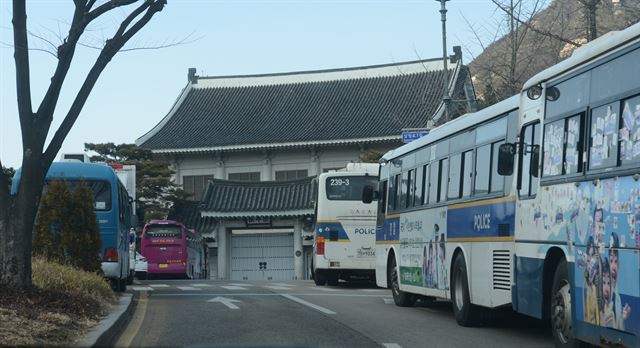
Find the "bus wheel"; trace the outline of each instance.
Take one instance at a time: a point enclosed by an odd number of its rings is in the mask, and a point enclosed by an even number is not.
[[[398,268],[394,257],[392,257],[388,276],[391,282],[391,288],[394,301],[397,306],[406,307],[410,307],[414,305],[417,299],[417,296],[400,290],[399,286],[398,273]]]
[[[471,304],[470,299],[466,266],[464,257],[461,253],[457,255],[453,265],[452,276],[451,296],[454,314],[456,320],[459,325],[467,327],[475,325],[479,309],[475,306]]]
[[[313,273],[313,277],[314,281],[317,286],[324,286],[327,282],[327,278],[323,273],[317,270]]]
[[[339,275],[337,271],[330,271],[327,276],[327,279],[328,285],[333,286],[337,286],[339,282]]]
[[[117,282],[117,292],[125,292],[126,290],[127,285],[126,282],[126,278],[124,279],[118,279]]]
[[[578,347],[579,343],[572,336],[571,293],[571,287],[568,279],[567,262],[563,259],[557,266],[554,274],[550,302],[550,313],[551,325],[554,342],[556,347]]]

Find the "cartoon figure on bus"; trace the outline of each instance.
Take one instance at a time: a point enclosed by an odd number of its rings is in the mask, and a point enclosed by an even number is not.
[[[627,331],[638,325],[638,317],[632,319],[632,308],[638,304],[638,298],[630,295],[635,292],[633,285],[638,279],[637,268],[637,257],[635,253],[624,252],[624,250],[638,246],[637,238],[640,231],[640,209],[635,181],[613,178],[594,185],[590,183],[583,185],[578,192],[578,197],[582,197],[579,204],[579,214],[591,210],[590,226],[586,230],[578,224],[575,229],[575,241],[577,245],[586,245],[586,249],[578,248],[576,256],[577,271],[584,275],[577,283],[581,293],[578,309],[583,321],[590,324]]]
[[[597,273],[598,263],[597,258],[599,258],[594,243],[593,237],[590,235],[587,249],[585,267],[586,269],[584,274],[586,283],[585,290],[583,290],[583,302],[585,307],[584,314],[584,321],[590,323],[598,325],[600,317],[598,307],[598,300],[599,295],[598,286],[599,280],[597,277],[598,271]]]

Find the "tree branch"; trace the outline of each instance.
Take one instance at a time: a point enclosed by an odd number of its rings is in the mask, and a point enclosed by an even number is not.
[[[21,128],[23,145],[25,150],[27,149],[27,142],[31,140],[31,123],[33,120],[33,116],[30,85],[30,75],[28,45],[28,35],[26,25],[26,9],[24,0],[13,0],[13,14],[14,50],[14,56],[16,71],[16,90],[19,116]]]
[[[122,37],[125,32],[130,25],[132,21],[148,8],[151,6],[152,2],[145,1],[123,20],[120,26],[114,35],[112,39],[116,39]]]
[[[87,21],[90,22],[101,15],[115,8],[128,5],[134,3],[139,0],[111,0],[99,6],[94,10],[88,13],[87,17]],[[89,2],[92,7],[95,1],[93,0]],[[87,8],[88,11],[91,8]],[[144,1],[150,1],[146,0]]]
[[[86,24],[82,21],[85,14],[84,9],[84,4],[78,1],[74,1],[76,6],[67,39],[57,48],[58,63],[55,71],[53,75],[48,89],[37,111],[37,117],[42,121],[41,128],[44,135],[42,138],[43,146],[50,127],[62,87],[74,56],[77,42],[84,31]]]
[[[577,42],[562,37],[553,33],[539,29],[529,24],[514,16],[512,16],[516,21],[525,26],[531,30],[539,34],[556,39],[563,42],[570,44],[576,47],[580,47],[582,45]],[[494,4],[507,14],[510,14],[509,9],[506,8],[496,0],[491,0]]]
[[[147,11],[143,16],[126,31],[119,36],[117,36],[121,29],[110,39],[106,43],[95,63],[89,72],[74,101],[63,121],[48,146],[44,156],[45,166],[50,165],[53,161],[62,144],[78,117],[90,93],[101,73],[114,56],[128,41],[132,37],[149,22],[154,15],[162,10],[166,4],[166,0],[145,0]],[[123,23],[127,21],[137,10],[127,17]]]
[[[51,51],[46,49],[38,48],[30,48],[27,50],[33,51],[37,51],[46,53],[50,55],[54,58],[57,59],[57,56]],[[8,47],[13,47],[15,46],[11,44],[6,42],[0,41],[0,44],[5,46]]]
[[[204,36],[189,40],[192,34],[189,34],[184,38],[179,41],[175,41],[167,43],[165,40],[162,44],[157,45],[143,46],[139,47],[135,47],[124,49],[122,49],[118,52],[126,52],[142,50],[156,50],[171,47],[179,46],[189,44],[197,41],[204,37]],[[79,47],[80,46],[97,50],[102,50],[103,46],[92,45],[82,42],[78,42]]]
[[[92,7],[93,7],[96,1],[97,0],[89,0],[85,8],[86,13],[87,12],[90,12]]]

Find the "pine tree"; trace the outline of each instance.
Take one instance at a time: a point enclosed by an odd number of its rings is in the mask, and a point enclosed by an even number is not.
[[[52,181],[48,185],[42,199],[39,209],[34,230],[33,253],[53,261],[64,262],[63,236],[68,235],[68,225],[63,221],[64,217],[69,216],[69,208],[71,200],[71,195],[66,184],[62,181]]]
[[[100,271],[101,267],[99,256],[102,244],[99,233],[99,227],[94,209],[94,198],[91,188],[82,180],[74,191],[72,199],[72,210],[70,223],[72,227],[73,236],[69,240],[73,242],[68,245],[69,254],[71,263],[87,271],[94,272]]]

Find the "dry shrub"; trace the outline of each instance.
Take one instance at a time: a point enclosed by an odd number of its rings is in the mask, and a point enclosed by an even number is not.
[[[45,290],[52,290],[75,293],[90,297],[95,299],[104,305],[112,302],[117,298],[106,279],[95,273],[88,272],[69,266],[43,260],[39,258],[34,258],[32,265],[32,279],[33,285]]]

